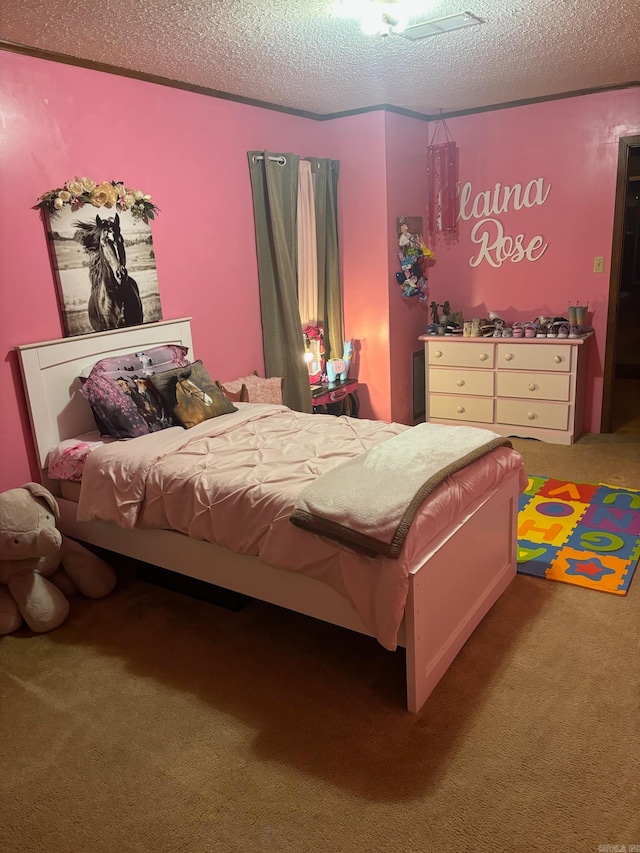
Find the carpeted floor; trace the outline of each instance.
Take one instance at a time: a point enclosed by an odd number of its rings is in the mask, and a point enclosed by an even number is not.
[[[373,640],[256,602],[237,613],[146,584],[124,563],[117,592],[100,602],[74,599],[68,623],[50,634],[37,636],[25,631],[0,640],[0,853],[386,853],[517,851],[597,851],[599,845],[640,845],[640,725],[640,583],[636,577],[627,596],[601,595],[576,587],[519,575],[468,642],[420,714],[413,716],[404,711],[404,655],[387,653]],[[516,438],[529,470],[551,476],[635,486],[640,485],[640,433],[630,420],[611,436],[587,436],[569,449]]]

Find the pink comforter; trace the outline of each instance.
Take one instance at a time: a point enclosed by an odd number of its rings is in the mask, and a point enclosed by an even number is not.
[[[418,513],[399,559],[365,556],[335,542],[295,527],[289,520],[299,490],[322,473],[408,429],[405,425],[324,415],[306,415],[278,405],[238,404],[237,412],[205,422],[188,430],[173,428],[98,448],[86,459],[77,519],[112,521],[124,528],[168,528],[217,544],[239,553],[259,557],[262,562],[283,570],[302,573],[326,583],[350,602],[366,626],[385,648],[394,650],[406,600],[409,573],[432,539],[487,490],[499,483],[509,473],[518,468],[527,487],[521,457],[510,447],[500,447],[455,474],[435,490]]]

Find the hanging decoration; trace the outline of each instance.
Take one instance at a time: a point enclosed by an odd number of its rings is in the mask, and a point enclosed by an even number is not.
[[[433,135],[427,151],[427,214],[428,232],[432,240],[442,234],[445,238],[454,239],[458,237],[458,196],[457,192],[459,167],[458,148],[451,136],[445,120],[441,116],[436,122]],[[437,142],[439,136],[444,140]]]
[[[417,297],[421,303],[427,299],[428,291],[428,270],[435,262],[435,254],[424,242],[422,234],[422,217],[400,216],[397,220],[398,243],[399,249],[398,255],[401,267],[401,272],[396,273],[396,278],[402,289],[402,297]]]

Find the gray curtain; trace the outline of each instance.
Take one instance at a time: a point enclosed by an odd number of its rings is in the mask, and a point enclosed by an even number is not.
[[[304,349],[297,295],[296,218],[299,156],[292,154],[276,155],[266,151],[248,152],[253,199],[260,291],[265,367],[267,376],[284,376],[283,402],[292,409],[311,413],[312,407],[308,370],[304,358]]]
[[[325,359],[342,357],[344,344],[343,329],[342,292],[339,263],[337,200],[337,188],[339,172],[339,161],[307,157],[311,164],[314,181],[314,194],[316,217],[316,227],[318,258],[318,320],[324,331]]]

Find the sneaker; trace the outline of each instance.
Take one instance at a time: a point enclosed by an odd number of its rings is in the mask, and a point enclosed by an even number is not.
[[[511,338],[514,336],[512,327],[506,325],[502,331],[502,337],[505,338]]]
[[[523,323],[519,322],[515,322],[513,325],[513,338],[521,338],[525,336],[525,331]]]
[[[557,338],[558,336],[557,325],[556,327],[555,323],[551,323],[547,328],[547,338]]]
[[[570,332],[569,325],[566,323],[559,325],[557,335],[558,339],[567,339],[569,336],[569,330]]]
[[[569,332],[568,337],[573,339],[585,337],[586,333],[581,326],[575,325],[571,327]]]
[[[546,338],[547,336],[547,332],[548,328],[546,324],[543,324],[539,326],[536,334],[536,338]]]
[[[524,324],[524,337],[529,338],[535,338],[537,333],[537,327],[532,322],[528,322]]]

